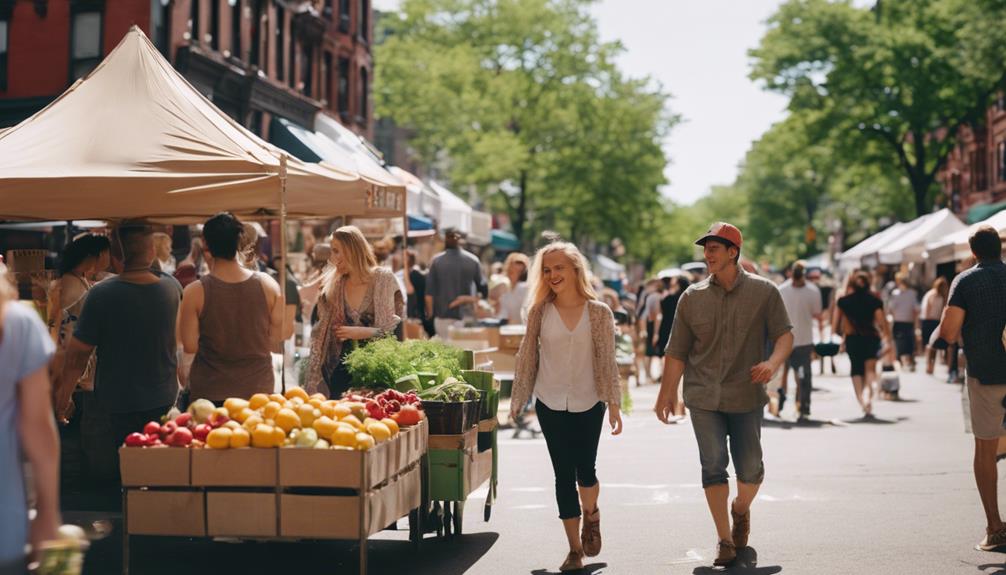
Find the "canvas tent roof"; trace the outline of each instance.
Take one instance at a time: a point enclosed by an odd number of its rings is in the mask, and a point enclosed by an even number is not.
[[[397,166],[388,167],[389,172],[401,180],[406,186],[408,200],[407,205],[410,214],[421,215],[433,218],[439,218],[441,203],[440,196],[415,175]]]
[[[879,262],[885,264],[899,264],[903,262],[920,262],[924,260],[926,246],[928,242],[967,228],[949,209],[945,208],[922,217],[919,224],[895,237],[880,249],[878,254]]]
[[[845,270],[854,270],[858,268],[862,265],[862,259],[867,256],[876,254],[882,247],[899,234],[912,227],[918,223],[914,220],[911,222],[899,222],[873,235],[868,237],[842,253],[839,259],[840,267]]]
[[[930,241],[927,245],[928,258],[935,263],[945,263],[965,259],[971,255],[969,240],[970,236],[981,226],[988,225],[994,227],[1002,236],[1006,231],[1006,211],[1000,211],[985,220],[975,223],[968,227],[940,238]]]
[[[134,27],[97,68],[40,112],[0,135],[0,219],[103,219],[148,218],[181,221],[199,220],[224,209],[245,216],[278,214],[280,202],[280,159],[282,151],[265,142],[220,111],[168,64],[138,27]],[[290,216],[361,215],[391,215],[404,213],[404,201],[391,201],[380,187],[359,178],[358,174],[288,158],[287,209]]]

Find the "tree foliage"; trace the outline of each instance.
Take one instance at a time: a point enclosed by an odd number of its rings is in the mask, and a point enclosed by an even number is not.
[[[665,110],[667,95],[649,80],[625,78],[612,60],[622,47],[601,41],[585,0],[405,0],[398,15],[383,19],[387,39],[375,49],[376,73],[374,89],[377,113],[412,131],[411,144],[425,164],[443,167],[453,186],[473,186],[487,196],[491,206],[508,212],[514,231],[528,246],[537,232],[549,228],[576,242],[622,240],[630,255],[649,250],[663,206],[659,191],[666,162],[661,143],[677,119]]]
[[[816,132],[834,142],[834,149],[856,166],[871,162],[898,167],[911,186],[917,215],[930,211],[938,173],[955,142],[960,125],[980,123],[990,101],[1006,78],[1006,10],[1001,0],[878,0],[872,9],[855,7],[850,0],[789,0],[769,19],[769,30],[752,54],[754,65],[751,78],[763,81],[769,89],[789,95],[791,112],[813,112]]]

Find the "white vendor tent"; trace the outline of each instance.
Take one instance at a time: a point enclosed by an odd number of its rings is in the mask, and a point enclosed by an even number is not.
[[[928,259],[934,263],[941,264],[965,259],[971,255],[970,247],[968,241],[970,237],[979,227],[988,225],[996,229],[1001,235],[1006,234],[1006,211],[1001,211],[987,219],[976,223],[966,228],[937,239],[930,241],[927,245]]]
[[[916,225],[916,221],[906,223],[899,222],[861,241],[841,254],[838,259],[840,269],[847,271],[859,269],[863,264],[863,258],[874,255],[884,246],[900,234]]]
[[[440,229],[453,227],[466,234],[472,234],[472,214],[473,210],[465,201],[449,190],[434,181],[430,181],[429,185],[437,194],[441,202],[438,220]]]
[[[880,249],[878,254],[879,262],[883,264],[894,265],[904,263],[915,263],[922,262],[925,258],[925,253],[928,242],[945,237],[950,234],[966,229],[966,225],[959,220],[949,209],[945,208],[922,217],[919,224],[895,237]]]
[[[435,191],[434,191],[415,175],[397,166],[392,166],[388,168],[391,173],[402,181],[406,186],[408,201],[407,199],[408,210],[410,215],[422,216],[434,219],[438,217],[441,207],[441,200]]]
[[[283,170],[285,153],[265,142],[220,111],[170,66],[139,28],[134,27],[95,70],[38,113],[0,135],[0,219],[53,220],[149,218],[181,221],[202,219],[224,209],[242,216],[273,217],[280,214],[284,187],[290,216],[402,214],[405,198],[391,198],[387,190],[350,172],[289,158]]]

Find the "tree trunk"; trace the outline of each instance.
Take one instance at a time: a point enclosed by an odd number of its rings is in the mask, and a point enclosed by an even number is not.
[[[518,202],[513,218],[512,222],[513,232],[525,247],[528,245],[528,238],[524,237],[527,214],[527,196],[528,174],[527,170],[522,170],[520,174]]]

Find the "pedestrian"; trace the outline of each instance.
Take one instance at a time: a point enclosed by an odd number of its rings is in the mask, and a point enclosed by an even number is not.
[[[123,256],[123,273],[94,285],[88,293],[67,352],[66,364],[57,388],[78,380],[85,369],[92,351],[96,350],[96,374],[93,397],[83,406],[81,429],[87,441],[84,445],[92,478],[114,491],[118,489],[118,448],[129,433],[141,430],[146,422],[157,420],[173,406],[178,394],[176,324],[182,288],[173,277],[150,269],[156,255],[151,230],[143,225],[123,225],[116,231]]]
[[[25,573],[25,544],[29,542],[35,552],[44,541],[56,540],[60,522],[59,480],[60,445],[52,410],[48,364],[55,350],[55,345],[47,333],[45,325],[33,310],[16,302],[17,292],[8,279],[6,267],[0,262],[0,367],[0,432],[4,439],[0,444],[0,573]],[[30,492],[34,494],[35,514],[30,520],[23,460],[30,465]]]
[[[683,401],[690,411],[700,456],[702,484],[718,537],[718,548],[714,566],[727,566],[736,559],[737,549],[747,546],[750,531],[751,505],[764,478],[761,438],[762,411],[768,400],[765,385],[780,368],[792,349],[793,338],[784,303],[774,283],[741,269],[739,261],[743,238],[739,229],[729,223],[717,222],[695,243],[703,247],[710,277],[690,286],[679,299],[671,335],[666,351],[662,384],[655,406],[658,419],[666,424],[677,410],[679,381],[684,377]],[[727,468],[732,455],[737,479],[737,496],[729,506],[729,476]],[[765,351],[771,342],[774,352],[766,359]]]
[[[940,323],[933,334],[931,343],[944,345],[962,339],[967,365],[967,391],[970,407],[971,426],[975,439],[974,470],[976,482],[986,517],[986,535],[977,546],[981,550],[990,551],[1006,545],[1006,526],[1002,521],[998,507],[997,447],[999,438],[1006,434],[1002,423],[1006,414],[1006,341],[1006,266],[1002,261],[1002,244],[997,230],[989,226],[980,226],[969,239],[969,245],[978,264],[956,276],[951,286],[948,301]]]
[[[666,287],[665,294],[660,302],[660,319],[657,342],[655,346],[662,356],[669,340],[674,318],[680,297],[691,284],[690,275],[685,272],[680,275],[665,280]]]
[[[355,345],[365,345],[367,341],[394,335],[404,313],[405,299],[390,268],[378,267],[373,250],[361,231],[356,226],[343,226],[333,233],[331,243],[331,261],[335,267],[325,278],[317,307],[319,320],[313,331],[307,387],[310,394],[325,386],[330,397],[338,398],[350,388],[351,378],[343,361]]]
[[[523,325],[527,309],[528,284],[527,284],[530,262],[527,256],[518,252],[512,252],[507,257],[503,265],[503,273],[509,281],[509,289],[501,295],[499,315],[500,319],[505,319],[509,325]]]
[[[84,234],[76,239],[64,249],[58,268],[59,277],[50,288],[48,310],[50,334],[58,347],[51,365],[52,378],[58,381],[65,364],[66,350],[71,339],[88,291],[94,284],[90,279],[102,264],[107,268],[110,258],[110,242],[107,237],[89,234]],[[78,389],[86,393],[93,391],[94,375],[94,357],[92,356],[84,373],[77,382],[66,381],[66,388],[53,388],[54,406],[64,406],[57,414],[58,421],[68,422],[75,407],[71,397]]]
[[[191,240],[190,250],[188,256],[179,263],[173,273],[173,275],[183,288],[196,281],[207,272],[204,256],[204,245],[201,238],[196,237]]]
[[[814,322],[819,319],[822,313],[822,298],[819,289],[806,279],[806,262],[798,261],[792,265],[790,278],[778,288],[793,326],[794,346],[787,363],[794,373],[797,389],[797,400],[799,414],[798,421],[804,422],[809,418],[811,406],[813,341]],[[784,381],[780,396],[780,412],[782,407],[786,382]]]
[[[465,234],[456,228],[450,227],[445,230],[445,250],[434,257],[427,275],[426,296],[426,310],[429,317],[433,318],[436,335],[446,340],[451,327],[462,323],[463,318],[475,318],[475,306],[479,300],[479,296],[488,297],[488,285],[480,262],[475,255],[463,249],[461,245]]]
[[[931,288],[923,297],[921,309],[921,323],[922,341],[926,348],[927,363],[925,372],[930,375],[934,373],[936,354],[936,349],[929,344],[932,334],[939,324],[942,313],[947,303],[949,292],[949,283],[945,277],[941,276],[936,278]]]
[[[172,253],[172,236],[162,232],[156,232],[154,236],[156,255],[153,265],[157,270],[167,274],[173,274],[176,269],[176,260]]]
[[[857,400],[866,418],[872,418],[872,403],[875,393],[876,365],[881,349],[882,336],[888,336],[889,330],[881,299],[870,290],[871,281],[870,276],[866,271],[857,271],[850,279],[848,293],[838,300],[833,323],[835,332],[843,334],[846,351],[849,355],[851,366],[851,375]]]
[[[427,273],[418,264],[416,251],[410,247],[406,252],[405,261],[405,267],[408,271],[410,284],[412,285],[414,297],[409,297],[406,306],[408,319],[414,323],[419,324],[427,337],[431,337],[435,334],[433,321],[428,318],[426,304],[427,282]],[[420,338],[421,334],[417,328],[415,337]]]
[[[598,501],[600,486],[596,473],[597,451],[606,408],[613,436],[622,430],[620,383],[615,358],[615,324],[612,312],[597,296],[589,281],[589,266],[585,258],[573,244],[557,241],[539,249],[531,268],[528,328],[517,355],[510,416],[515,420],[533,393],[537,398],[535,409],[548,449],[555,477],[555,495],[570,549],[559,571],[575,571],[583,568],[583,557],[597,557],[602,547]]]
[[[902,369],[915,370],[915,356],[916,330],[919,318],[920,307],[917,291],[908,286],[908,275],[904,272],[898,272],[895,277],[895,286],[888,300],[888,307],[893,319],[893,336],[897,357]]]
[[[211,217],[203,226],[203,235],[210,272],[186,287],[179,316],[178,336],[185,353],[195,355],[188,378],[190,397],[206,399],[220,404],[229,397],[248,397],[255,393],[272,393],[276,387],[271,352],[274,345],[283,340],[285,306],[281,304],[279,284],[266,273],[247,268],[249,263],[257,268],[257,260],[240,251],[243,242],[247,242],[245,230],[241,221],[230,213],[222,212]]]
[[[658,333],[657,329],[660,318],[660,304],[664,294],[664,284],[660,279],[652,278],[646,282],[638,320],[645,337],[645,343],[643,353],[642,383],[648,383],[653,380],[652,371],[654,360],[662,357],[662,350],[657,350]]]

